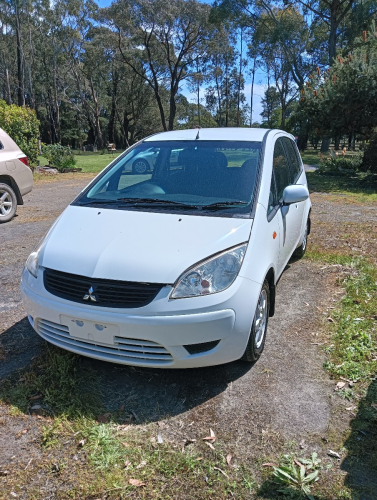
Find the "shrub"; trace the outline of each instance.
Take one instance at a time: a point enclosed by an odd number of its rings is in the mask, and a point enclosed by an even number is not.
[[[61,171],[68,168],[74,168],[76,164],[73,152],[69,147],[63,146],[59,144],[55,144],[53,145],[43,145],[42,152],[51,165],[53,167]]]
[[[330,175],[346,175],[349,173],[353,173],[358,170],[359,170],[363,160],[363,154],[355,154],[348,157],[344,156],[334,157],[322,157],[320,161],[319,170],[318,168],[319,173]]]
[[[5,101],[0,100],[0,126],[17,144],[20,148],[27,156],[31,164],[35,164],[37,160],[38,152],[39,123],[40,123],[36,116],[35,111],[27,107],[20,107],[16,105],[7,105]]]
[[[363,162],[360,169],[364,172],[368,170],[373,173],[377,173],[377,130],[371,138],[371,139],[365,150]]]

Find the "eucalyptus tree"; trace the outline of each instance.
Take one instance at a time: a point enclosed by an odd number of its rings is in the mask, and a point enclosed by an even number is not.
[[[159,110],[163,130],[173,130],[176,114],[176,100],[180,86],[184,80],[190,77],[195,65],[195,61],[199,54],[205,53],[209,32],[208,20],[210,7],[195,0],[172,0],[168,3],[163,0],[117,0],[108,8],[103,10],[103,15],[108,21],[113,30],[118,33],[119,41],[119,49],[124,61],[135,73],[146,81],[153,91]],[[162,97],[164,89],[168,89],[168,113]]]

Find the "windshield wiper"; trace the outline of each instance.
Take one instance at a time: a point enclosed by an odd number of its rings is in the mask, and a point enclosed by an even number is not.
[[[165,200],[156,198],[120,198],[116,201],[126,202],[128,204],[132,204],[138,206],[152,206],[156,205],[163,206],[161,205],[168,206],[173,206],[179,208],[199,209],[200,207],[197,205],[188,204],[181,202],[169,200]]]
[[[175,201],[158,199],[152,198],[117,198],[119,199],[105,200],[93,200],[80,204],[84,206],[91,205],[116,205],[119,207],[127,205],[138,206],[155,206],[157,205],[161,207],[164,206],[174,207],[178,208],[199,209],[200,207],[196,205],[193,205]]]
[[[204,205],[200,208],[203,210],[219,210],[223,208],[230,208],[234,206],[238,206],[243,205],[245,206],[249,204],[249,202],[239,201],[226,201],[222,202],[218,202],[207,205]]]

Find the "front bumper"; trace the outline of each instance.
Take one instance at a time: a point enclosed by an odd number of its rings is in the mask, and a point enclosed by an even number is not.
[[[112,309],[74,303],[49,294],[43,287],[43,279],[40,272],[36,280],[24,269],[21,284],[22,299],[31,324],[37,333],[46,340],[64,349],[98,359],[122,364],[166,368],[182,368],[207,366],[225,363],[239,359],[245,350],[261,285],[245,278],[238,277],[230,288],[221,293],[195,298],[173,300],[168,298],[172,287],[165,287],[148,306],[136,309]]]

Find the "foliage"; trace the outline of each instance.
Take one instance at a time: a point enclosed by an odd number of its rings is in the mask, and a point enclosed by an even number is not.
[[[376,129],[371,137],[366,149],[364,153],[363,161],[360,169],[363,171],[369,171],[373,173],[377,173],[377,131]]]
[[[354,154],[351,156],[332,156],[326,157],[322,156],[319,164],[318,173],[330,175],[347,175],[356,171],[359,170],[363,160],[363,154]]]
[[[375,83],[377,79],[377,39],[373,25],[373,30],[364,33],[362,37],[355,40],[355,48],[345,59],[339,55],[333,65],[323,74],[318,67],[317,75],[311,75],[305,86],[301,91],[300,104],[301,109],[310,120],[312,125],[316,130],[317,135],[322,136],[330,135],[339,136],[346,134],[353,135],[357,133],[368,137],[376,123],[377,109],[377,88]]]
[[[20,107],[16,105],[7,105],[4,101],[0,100],[0,126],[14,141],[27,156],[31,164],[32,163],[36,163],[38,151],[39,123],[35,111],[27,107]]]
[[[278,491],[291,497],[306,498],[313,500],[311,493],[310,495],[312,483],[317,482],[321,460],[317,457],[317,453],[313,453],[311,459],[296,459],[288,455],[284,455],[283,464],[278,467],[274,466],[273,469],[274,482],[280,487]]]
[[[64,169],[73,168],[76,166],[76,161],[74,155],[72,151],[69,147],[58,144],[52,145],[43,145],[42,149],[42,153],[49,162],[51,166],[59,170],[59,171],[63,171]]]

